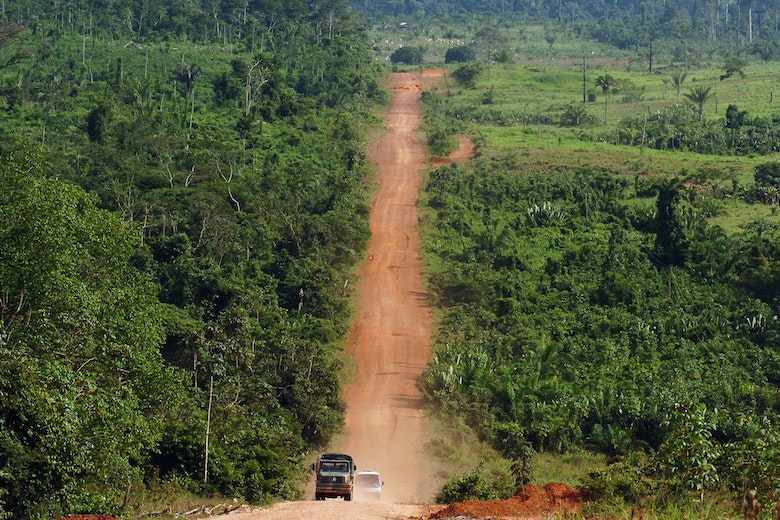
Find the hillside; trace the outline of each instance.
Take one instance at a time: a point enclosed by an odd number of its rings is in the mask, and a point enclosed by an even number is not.
[[[567,454],[587,460],[566,483],[588,485],[599,506],[618,516],[636,505],[663,517],[731,514],[746,487],[755,487],[765,504],[777,499],[779,366],[778,123],[773,95],[778,54],[774,4],[576,4],[480,3],[502,17],[466,14],[474,5],[446,3],[447,17],[425,2],[380,3],[363,19],[344,2],[115,2],[96,4],[5,0],[0,15],[0,518],[39,519],[83,510],[130,516],[208,501],[263,503],[301,499],[313,453],[334,445],[366,454],[372,450],[339,435],[365,427],[348,409],[405,409],[418,429],[423,407],[441,421],[439,434],[420,450],[421,436],[405,441],[442,465],[420,495],[448,502],[506,497],[537,476],[539,460],[565,471]],[[424,284],[395,297],[424,306],[387,324],[381,346],[420,351],[394,372],[369,353],[353,361],[359,338],[362,262],[372,256],[374,168],[368,148],[388,99],[388,70],[418,72],[421,66],[435,67],[442,77],[420,96],[426,107],[420,127],[429,156],[444,156],[468,136],[474,144],[475,160],[457,166],[434,162],[425,174],[419,208]],[[358,401],[375,382],[401,373],[404,391],[383,390],[384,401]],[[408,334],[403,326],[425,317],[430,305],[436,321],[432,333]],[[379,464],[401,465],[395,436]],[[400,276],[403,264],[383,259],[384,269]],[[417,210],[413,197],[395,205]]]
[[[175,496],[230,497],[257,503],[299,496],[310,453],[326,444],[343,426],[343,343],[348,327],[355,266],[362,257],[369,234],[364,133],[387,97],[360,28],[344,7],[319,12],[304,4],[266,5],[239,18],[221,19],[193,4],[58,5],[3,2],[3,14],[26,28],[3,21],[0,36],[0,155],[0,294],[0,513],[1,517],[32,519],[79,511],[139,513]]]

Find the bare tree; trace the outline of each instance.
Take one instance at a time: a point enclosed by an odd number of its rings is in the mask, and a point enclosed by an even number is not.
[[[256,95],[265,83],[269,82],[268,75],[270,68],[264,64],[264,60],[262,56],[256,56],[253,65],[248,68],[245,84],[245,115],[248,115],[253,107]]]
[[[227,175],[223,173],[219,163],[217,163],[216,168],[222,179],[226,183],[229,199],[234,203],[237,212],[240,212],[241,210],[240,202],[236,199],[232,191],[231,187],[231,183],[233,179],[234,172],[234,168],[232,163],[231,163],[229,171]]]

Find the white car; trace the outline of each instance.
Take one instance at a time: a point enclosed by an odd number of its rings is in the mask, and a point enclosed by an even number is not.
[[[357,473],[355,480],[355,491],[357,496],[374,500],[380,500],[383,483],[380,475],[377,471],[369,470],[362,470]]]

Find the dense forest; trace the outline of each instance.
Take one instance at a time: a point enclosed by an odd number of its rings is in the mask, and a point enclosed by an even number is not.
[[[428,397],[459,415],[511,459],[521,461],[528,451],[559,451],[586,447],[608,455],[616,462],[607,473],[595,474],[590,484],[595,496],[640,503],[649,497],[726,488],[738,493],[746,486],[760,486],[764,494],[780,460],[777,431],[780,373],[778,305],[780,236],[776,227],[757,221],[735,237],[707,223],[708,204],[679,179],[630,180],[590,168],[521,175],[522,162],[508,158],[498,163],[481,160],[473,172],[457,166],[435,170],[426,189],[434,223],[427,245],[428,253],[437,259],[429,282],[445,314],[441,322],[439,347],[424,380]],[[739,196],[728,187],[715,197]]]
[[[672,3],[661,0],[639,0],[607,2],[600,0],[565,1],[561,0],[530,1],[510,0],[378,0],[372,3],[365,0],[350,0],[350,4],[357,10],[371,16],[409,17],[409,21],[415,20],[477,15],[490,18],[520,18],[537,21],[547,19],[566,23],[619,21],[628,17],[647,23],[653,22],[662,23],[668,22],[670,17],[678,17],[689,22],[692,29],[706,29],[713,38],[736,31],[743,31],[746,35],[752,21],[753,29],[759,28],[763,31],[778,29],[777,15],[780,5],[775,0],[748,1],[730,0],[703,2],[696,0],[688,0]]]
[[[716,56],[727,65],[724,76],[741,74],[747,60],[777,60],[779,7],[773,3],[459,2],[331,0],[216,2],[3,0],[0,7],[0,518],[39,519],[80,511],[136,514],[154,493],[217,495],[258,503],[298,497],[308,455],[328,442],[343,424],[341,344],[349,324],[354,271],[369,236],[364,133],[387,96],[379,81],[387,71],[370,30],[439,15],[473,46],[451,88],[473,89],[472,76],[510,54],[483,44],[505,24],[518,23],[516,46],[525,45],[523,23],[537,23],[552,50],[557,33],[630,52],[651,69],[655,54],[684,71],[695,59]],[[777,116],[753,115],[734,106],[721,121],[703,117],[701,102],[621,121],[621,131],[604,130],[612,145],[639,146],[634,129],[642,127],[642,147],[740,155],[766,154],[750,183],[722,182],[707,188],[679,179],[613,174],[591,166],[530,172],[517,150],[430,172],[425,194],[426,252],[432,303],[441,310],[436,352],[421,384],[430,403],[460,418],[513,463],[520,482],[528,479],[530,454],[584,449],[608,455],[612,464],[589,477],[593,496],[627,501],[757,487],[775,497],[780,451],[780,374],[778,305],[780,258],[778,227],[759,219],[732,234],[709,221],[727,201],[777,205],[780,167],[768,158],[777,151]],[[478,106],[465,109],[442,91],[426,96],[430,120],[459,131],[513,119],[494,109],[490,92],[481,92]],[[585,126],[586,104],[562,107],[561,126]],[[628,98],[632,87],[601,74],[606,121],[608,90]],[[519,126],[558,124],[551,119],[526,121],[516,112]],[[588,138],[601,141],[599,126]]]
[[[363,132],[374,105],[386,101],[362,26],[339,1],[322,4],[284,2],[222,7],[176,2],[66,3],[4,1],[0,15],[0,297],[0,518],[34,519],[81,511],[118,513],[136,511],[150,492],[168,487],[259,502],[297,496],[305,457],[339,430],[342,421],[340,341],[348,325],[352,268],[368,237]]]

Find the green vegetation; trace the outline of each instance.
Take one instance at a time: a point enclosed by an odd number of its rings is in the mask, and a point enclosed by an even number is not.
[[[340,343],[348,325],[351,272],[368,237],[363,132],[386,95],[376,82],[384,70],[374,64],[360,24],[340,1],[319,10],[305,4],[252,6],[238,17],[224,4],[207,13],[194,4],[122,3],[100,7],[5,1],[0,39],[0,332],[0,518],[37,519],[84,511],[136,515],[176,493],[233,498],[258,503],[298,497],[307,455],[330,439],[342,426]]]
[[[588,486],[597,500],[588,513],[627,514],[631,505],[642,507],[655,518],[718,518],[734,513],[745,489],[756,488],[764,503],[774,504],[780,492],[772,477],[780,462],[774,441],[778,434],[777,326],[780,219],[777,214],[777,116],[772,91],[779,78],[773,67],[749,58],[748,47],[735,55],[707,56],[693,41],[685,64],[658,45],[652,72],[641,62],[641,54],[579,53],[595,44],[565,35],[567,27],[547,25],[547,44],[558,49],[556,57],[539,50],[542,29],[512,25],[506,44],[516,63],[487,63],[484,54],[465,64],[447,65],[448,77],[422,98],[427,106],[426,130],[432,145],[465,133],[477,143],[477,158],[466,168],[455,165],[430,172],[424,200],[428,281],[434,300],[442,313],[436,350],[423,385],[429,400],[466,423],[511,463],[520,464],[518,447],[528,445],[537,453],[530,464],[535,471],[577,453],[588,461],[586,470],[563,477],[571,484]],[[454,475],[445,491],[473,497],[498,488],[477,464],[471,473]],[[455,21],[448,29],[463,35],[451,48],[469,44],[481,31]],[[440,29],[432,24],[418,29],[429,36]],[[428,55],[445,56],[446,50],[431,48]],[[460,82],[461,69],[474,72]]]
[[[430,283],[439,305],[445,309],[436,353],[424,381],[429,398],[460,415],[487,440],[498,446],[515,446],[524,439],[538,452],[563,452],[584,447],[609,455],[615,461],[642,454],[652,472],[633,484],[628,500],[648,501],[660,488],[672,493],[694,490],[700,494],[722,487],[737,492],[746,484],[758,486],[777,464],[777,452],[768,439],[775,436],[778,358],[773,346],[778,338],[775,265],[778,261],[778,228],[758,221],[734,237],[707,223],[701,200],[678,181],[634,182],[590,169],[518,175],[478,161],[473,172],[455,166],[433,171],[427,188],[431,222],[427,250],[432,268]],[[640,193],[657,194],[654,211],[645,211],[627,202]],[[591,478],[612,478],[615,466]],[[510,431],[521,440],[506,444],[505,437]],[[621,493],[619,487],[604,492]]]
[[[476,141],[478,158],[468,168],[454,166],[431,171],[424,197],[428,284],[441,316],[436,352],[421,384],[432,405],[461,419],[428,446],[433,455],[467,451],[482,460],[452,460],[476,469],[453,478],[440,492],[440,500],[505,496],[519,484],[560,475],[571,484],[588,486],[598,500],[593,510],[621,512],[636,504],[663,518],[721,518],[746,488],[755,487],[764,502],[778,499],[780,384],[778,153],[780,122],[773,92],[778,89],[777,6],[763,1],[725,17],[727,5],[618,3],[375,2],[367,27],[343,1],[215,3],[118,2],[98,4],[5,0],[0,15],[0,518],[39,519],[80,511],[134,515],[191,497],[230,497],[260,503],[297,497],[307,455],[340,431],[344,407],[339,394],[354,267],[369,235],[364,135],[385,95],[378,82],[385,69],[379,62],[446,67],[447,77],[424,97],[430,153],[445,155],[465,133]],[[490,448],[463,450],[473,434]],[[501,22],[472,14],[502,12]],[[384,13],[408,15],[402,26]]]
[[[405,46],[397,49],[389,56],[392,63],[411,65],[419,65],[423,63],[423,58],[424,50],[422,46],[411,47]]]

